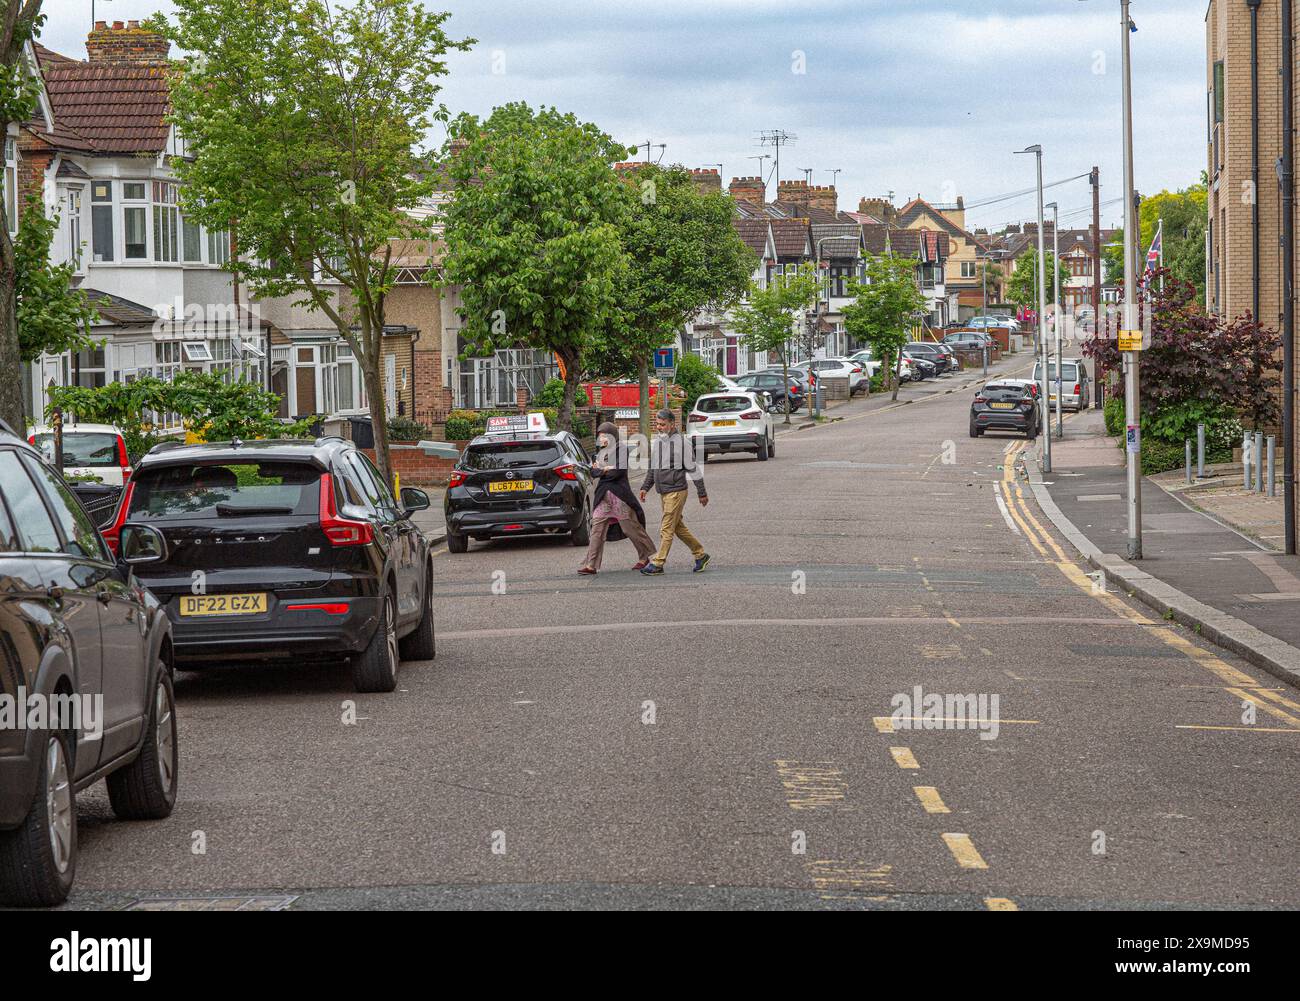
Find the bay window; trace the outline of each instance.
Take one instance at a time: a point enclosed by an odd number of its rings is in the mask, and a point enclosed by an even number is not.
[[[152,181],[154,260],[158,262],[177,262],[179,258],[178,244],[179,226],[179,211],[177,205],[177,186],[171,182]]]

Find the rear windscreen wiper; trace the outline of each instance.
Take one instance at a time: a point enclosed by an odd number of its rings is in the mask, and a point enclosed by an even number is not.
[[[215,507],[217,515],[225,517],[256,515],[292,514],[294,509],[286,506],[243,506],[224,503],[218,503]]]

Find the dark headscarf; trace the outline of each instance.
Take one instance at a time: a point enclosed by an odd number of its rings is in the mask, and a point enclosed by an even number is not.
[[[593,499],[593,510],[598,506],[606,493],[612,493],[626,503],[642,526],[646,524],[645,513],[629,484],[627,450],[616,425],[608,422],[600,424],[596,435],[608,435],[616,442],[612,449],[597,449],[599,458],[612,462],[612,468],[599,473]],[[617,523],[610,525],[607,535],[608,541],[618,541],[626,537],[621,528]]]

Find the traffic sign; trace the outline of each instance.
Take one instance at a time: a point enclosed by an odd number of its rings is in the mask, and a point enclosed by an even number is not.
[[[1120,330],[1118,333],[1118,350],[1122,352],[1139,352],[1143,350],[1142,335],[1142,330]]]
[[[656,370],[672,369],[676,369],[676,349],[671,347],[665,347],[657,350],[654,357],[654,366]]]

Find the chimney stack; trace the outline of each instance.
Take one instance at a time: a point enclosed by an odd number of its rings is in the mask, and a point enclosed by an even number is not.
[[[759,207],[763,206],[766,200],[766,189],[763,180],[759,177],[739,177],[732,180],[729,186],[729,193],[733,199],[747,201]]]
[[[125,24],[120,21],[113,22],[110,28],[106,22],[97,21],[86,42],[88,58],[91,63],[106,65],[126,65],[161,66],[168,62],[170,44],[164,36],[140,26],[140,21],[132,20]]]
[[[702,193],[720,193],[722,187],[721,176],[716,168],[698,168],[691,171],[693,181],[698,191]]]

